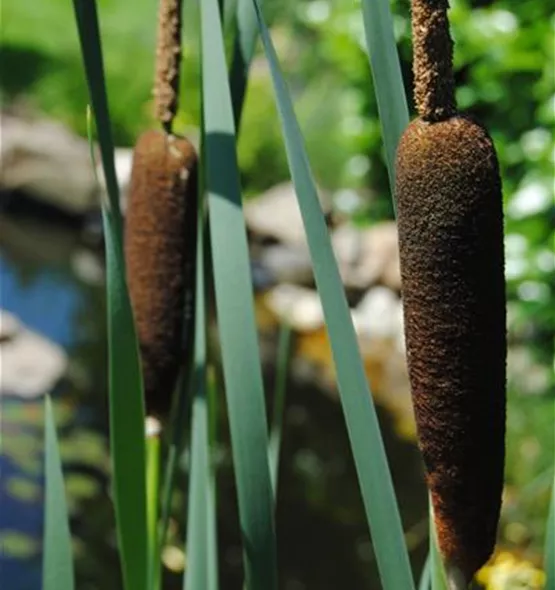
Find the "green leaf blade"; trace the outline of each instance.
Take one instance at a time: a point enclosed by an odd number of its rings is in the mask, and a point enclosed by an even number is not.
[[[275,531],[270,476],[266,451],[268,440],[262,378],[259,355],[245,223],[242,211],[239,174],[237,163],[235,129],[221,29],[220,17],[216,0],[204,0],[201,5],[202,66],[202,93],[203,91],[206,188],[208,196],[211,242],[221,347],[239,505],[239,515],[245,555],[246,584],[249,590],[273,590],[277,589]]]
[[[375,93],[378,105],[379,118],[382,131],[391,190],[393,194],[395,183],[395,161],[398,142],[409,121],[409,117],[407,103],[393,30],[393,20],[388,0],[362,0],[363,19],[367,46],[370,61]]]
[[[68,519],[68,514],[62,466],[56,430],[56,426],[52,403],[49,394],[45,400],[45,509],[43,565],[43,590],[74,590],[74,577],[71,537]]]
[[[371,528],[374,548],[383,585],[388,590],[407,589],[414,588],[401,522],[375,410],[367,382],[348,306],[301,135],[288,91],[280,70],[276,54],[257,2],[255,1],[259,28],[273,80],[290,169],[306,231],[317,285],[322,301],[327,328],[330,338],[341,398],[367,516]]]
[[[148,590],[148,535],[147,520],[145,423],[142,381],[138,347],[131,307],[126,285],[122,240],[122,227],[119,203],[119,192],[114,162],[114,152],[103,69],[103,62],[96,4],[95,0],[73,0],[85,71],[97,129],[102,161],[109,197],[109,204],[102,203],[107,279],[110,431],[114,495],[118,541],[121,554],[125,590]]]
[[[546,579],[546,590],[555,590],[555,477],[552,486],[550,507],[546,525],[546,534],[544,555]]]

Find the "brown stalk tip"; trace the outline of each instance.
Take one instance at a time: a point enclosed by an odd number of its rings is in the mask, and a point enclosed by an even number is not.
[[[448,0],[412,0],[412,26],[414,89],[416,106],[419,114],[424,120],[431,121],[444,120],[456,113],[455,90],[452,61],[453,57],[453,43],[450,35],[447,14]]]
[[[465,116],[458,116],[431,124],[419,118],[410,124],[401,139],[397,154],[396,185],[402,289],[409,374],[420,446],[425,464],[427,481],[431,494],[440,550],[447,566],[462,573],[468,583],[494,550],[503,486],[505,419],[505,366],[506,350],[502,194],[496,154],[491,139],[482,127]]]
[[[167,130],[171,130],[171,125],[177,111],[178,104],[179,78],[181,58],[181,14],[182,0],[160,0],[158,20],[158,33],[156,51],[156,66],[154,92],[156,117]]]
[[[147,131],[140,136],[135,146],[125,230],[125,252],[127,280],[140,347],[147,413],[164,414],[169,408],[183,354],[183,333],[191,327],[184,326],[184,310],[186,298],[194,296],[197,205],[197,157],[193,146],[187,139],[170,136],[162,131]]]

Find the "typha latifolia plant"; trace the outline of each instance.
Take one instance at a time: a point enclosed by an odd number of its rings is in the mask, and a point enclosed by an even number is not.
[[[453,48],[447,14],[448,0],[412,0],[413,67],[418,118],[409,125],[400,141],[397,152],[396,188],[403,300],[409,373],[418,432],[432,503],[439,548],[450,579],[462,579],[466,585],[493,552],[500,510],[504,465],[506,334],[502,194],[498,163],[493,143],[484,127],[466,115],[457,111],[452,61]]]
[[[169,408],[183,355],[183,334],[191,333],[193,323],[197,205],[197,154],[190,141],[173,133],[172,127],[178,104],[179,73],[181,58],[181,0],[160,0],[154,93],[156,117],[161,128],[146,131],[138,138],[134,151],[125,230],[125,252],[128,286],[136,324],[141,355],[146,406],[147,413],[164,414]]]

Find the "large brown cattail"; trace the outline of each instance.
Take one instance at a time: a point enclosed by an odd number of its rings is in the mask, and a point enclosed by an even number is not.
[[[191,301],[194,295],[197,206],[197,156],[194,148],[188,140],[171,134],[171,125],[177,109],[177,92],[181,46],[181,2],[177,0],[161,0],[160,7],[155,92],[157,116],[164,129],[147,131],[140,136],[135,146],[126,220],[125,245],[127,280],[140,346],[147,413],[162,414],[168,412],[183,356],[184,334],[190,333],[192,328]]]
[[[396,184],[402,287],[409,372],[419,439],[431,494],[439,546],[449,574],[468,582],[493,552],[500,509],[504,466],[506,341],[502,193],[495,147],[485,129],[469,117],[456,112],[452,66],[452,47],[447,18],[448,0],[412,0],[415,91],[419,117],[406,128],[397,151]]]

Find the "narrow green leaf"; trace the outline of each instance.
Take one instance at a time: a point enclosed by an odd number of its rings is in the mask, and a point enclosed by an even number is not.
[[[431,555],[432,554],[428,553],[421,575],[420,580],[418,586],[418,590],[431,590]]]
[[[201,4],[202,65],[206,187],[209,203],[209,215],[216,298],[224,374],[239,506],[239,517],[243,539],[246,581],[249,590],[273,590],[277,589],[276,555],[273,508],[269,468],[266,453],[268,438],[262,378],[255,320],[246,230],[242,209],[234,123],[219,13],[216,0],[204,0]]]
[[[286,323],[282,323],[279,330],[278,351],[276,365],[276,379],[274,393],[274,400],[269,440],[268,453],[274,501],[275,503],[277,499],[277,491],[281,442],[282,435],[283,415],[285,403],[286,388],[291,339],[291,327]]]
[[[256,47],[256,43],[258,36],[258,30],[255,13],[252,6],[252,0],[235,0],[236,6],[236,22],[237,26],[230,72],[230,82],[231,96],[236,130],[240,128],[241,117],[248,80],[248,74],[250,66]]]
[[[302,137],[287,88],[279,67],[277,56],[257,2],[254,0],[261,37],[273,80],[289,165],[307,235],[317,286],[321,297],[335,364],[339,389],[367,516],[370,525],[375,553],[383,585],[386,590],[410,589],[414,586],[393,486],[374,406],[367,382],[349,309],[310,168]]]
[[[209,483],[207,510],[207,540],[208,550],[207,554],[208,580],[207,590],[218,590],[219,586],[218,564],[217,521],[217,516],[216,467],[214,462],[210,460]],[[216,448],[217,438],[216,428],[218,415],[216,402],[217,394],[215,371],[213,367],[209,365],[207,373],[207,386],[209,417],[209,432],[210,448]]]
[[[186,544],[187,568],[183,583],[184,590],[206,590],[208,586],[208,512],[210,482],[209,461],[208,412],[206,390],[206,323],[205,300],[204,251],[204,220],[202,202],[199,196],[197,242],[197,251],[195,335],[191,443],[190,448],[191,466],[190,470]]]
[[[431,583],[431,590],[448,590],[445,573],[440,553],[437,544],[437,539],[434,522],[431,505],[431,501],[430,503],[429,548],[430,573]]]
[[[103,166],[109,197],[109,207],[104,202],[102,207],[107,275],[109,367],[109,394],[111,449],[117,533],[121,555],[125,590],[146,590],[148,581],[148,540],[146,506],[146,479],[143,393],[138,348],[130,303],[125,281],[125,270],[122,243],[122,228],[119,204],[119,191],[114,167],[113,148],[107,99],[103,71],[103,64],[96,4],[95,0],[73,0],[86,76],[96,124]]]
[[[56,429],[55,419],[51,400],[48,394],[45,399],[45,512],[43,546],[43,563],[42,584],[43,590],[74,590],[74,577],[71,538],[69,525],[63,474]]]
[[[549,513],[546,524],[546,532],[545,549],[544,553],[545,557],[546,590],[555,590],[555,477],[551,488],[552,489]]]
[[[74,9],[79,36],[82,56],[91,100],[97,125],[97,130],[101,152],[101,157],[110,203],[110,210],[117,222],[121,222],[119,202],[119,190],[113,155],[113,144],[108,105],[106,94],[103,60],[100,39],[100,33],[96,5],[96,0],[73,0]]]
[[[160,546],[158,537],[159,531],[158,521],[159,515],[160,463],[161,444],[160,443],[161,425],[159,421],[153,417],[149,417],[146,422],[146,464],[147,486],[147,509],[149,572],[149,590],[159,590],[161,581]]]
[[[362,6],[364,26],[374,85],[374,89],[377,100],[391,190],[393,194],[395,183],[395,160],[397,145],[400,138],[409,121],[408,109],[399,60],[393,30],[393,21],[391,13],[389,0],[362,0]]]

